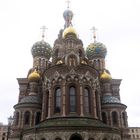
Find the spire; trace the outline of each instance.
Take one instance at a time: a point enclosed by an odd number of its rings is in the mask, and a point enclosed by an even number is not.
[[[42,40],[44,40],[45,36],[45,32],[47,28],[45,27],[47,26],[43,26],[40,28],[42,31]]]
[[[70,26],[72,26],[72,22],[71,22],[73,17],[73,13],[70,9],[69,11],[70,0],[65,1],[67,2],[67,8],[64,12],[63,15],[65,22],[64,28],[66,28]]]
[[[96,33],[97,29],[93,26],[91,29],[93,32],[94,44],[96,41]]]
[[[66,1],[67,5],[67,9],[69,9],[70,1],[71,0],[68,0]]]

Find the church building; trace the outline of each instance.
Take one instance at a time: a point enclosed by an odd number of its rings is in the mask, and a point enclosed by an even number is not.
[[[33,64],[28,72],[27,77],[23,78],[17,78],[19,86],[19,97],[16,105],[14,105],[14,121],[12,127],[12,132],[9,138],[11,140],[129,140],[127,114],[126,110],[127,106],[121,102],[120,95],[120,89],[121,79],[113,79],[105,64],[105,59],[107,52],[106,46],[102,43],[97,41],[95,31],[94,29],[93,41],[87,46],[83,46],[83,43],[72,24],[73,12],[68,8],[64,11],[63,16],[65,21],[64,28],[60,30],[52,48],[47,41],[46,43],[43,33],[42,40],[37,42],[32,46],[31,51],[33,58]]]

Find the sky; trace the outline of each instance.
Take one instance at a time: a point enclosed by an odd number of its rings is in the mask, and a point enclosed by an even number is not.
[[[82,39],[85,49],[92,42],[93,42],[91,29],[93,26],[97,28],[97,41],[101,42],[106,45],[108,52],[106,58],[106,68],[111,72],[112,78],[122,79],[120,90],[121,102],[127,105],[128,120],[129,126],[140,127],[140,108],[140,81],[139,83],[140,75],[140,15],[139,17],[140,9],[140,0],[75,0],[71,0],[70,7],[74,14],[74,17],[72,23],[78,34],[80,39]],[[45,40],[53,47],[53,43],[57,37],[59,30],[64,27],[64,23],[63,14],[67,7],[66,0],[11,0],[0,0],[0,121],[7,125],[7,118],[11,115],[13,115],[13,106],[17,103],[18,99],[19,89],[18,83],[16,78],[24,78],[27,76],[28,70],[32,67],[33,61],[31,53],[31,48],[34,43],[41,40],[41,31],[40,29],[44,24],[47,28]]]

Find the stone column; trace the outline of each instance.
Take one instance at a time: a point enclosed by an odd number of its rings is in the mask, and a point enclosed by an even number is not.
[[[46,93],[47,95],[45,87],[43,87],[43,95],[42,106],[42,110],[41,121],[45,120],[46,116],[46,100],[47,98]]]
[[[63,81],[62,86],[62,116],[66,116],[66,81]]]
[[[98,107],[99,115],[99,119],[102,120],[101,111],[101,100],[99,92],[98,92],[97,96],[98,102]]]
[[[24,111],[22,111],[21,114],[20,123],[21,121],[21,128],[23,128],[24,122]]]
[[[49,84],[49,99],[48,112],[48,117],[46,118],[50,118],[51,116],[51,107],[52,99],[51,86]]]
[[[96,103],[95,92],[95,88],[93,86],[92,90],[93,98],[93,117],[96,118],[97,118]]]
[[[107,114],[109,114],[108,118],[109,116],[109,125],[112,126],[113,126],[112,119],[112,113],[111,111]]]
[[[83,103],[83,93],[82,82],[81,81],[79,82],[80,88],[80,116],[84,116]]]

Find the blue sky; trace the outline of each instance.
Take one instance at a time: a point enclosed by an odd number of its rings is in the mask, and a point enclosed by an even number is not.
[[[109,70],[113,78],[123,79],[120,89],[121,101],[129,107],[127,108],[128,116],[129,126],[140,126],[140,111],[138,107],[140,106],[139,97],[140,99],[140,88],[139,84],[140,74],[139,75],[140,67],[140,62],[139,64],[140,56],[139,54],[140,50],[140,15],[139,17],[140,9],[140,0],[105,0],[82,0],[84,1],[76,0],[71,0],[70,7],[74,13],[73,24],[84,44],[85,49],[93,40],[91,30],[94,25],[97,29],[97,41],[104,43],[108,49],[108,53],[106,59],[106,66]],[[17,104],[18,98],[18,84],[16,78],[26,77],[29,69],[32,67],[32,56],[30,51],[33,44],[37,41],[41,40],[41,32],[40,27],[44,25],[48,28],[46,35],[46,40],[53,48],[53,43],[56,38],[59,31],[64,25],[64,20],[62,15],[67,6],[65,0],[58,0],[60,1],[52,0],[5,0],[0,2],[0,50],[0,63],[1,67],[0,72],[1,76],[0,83],[0,122],[7,123],[7,118],[13,114],[13,105]]]

